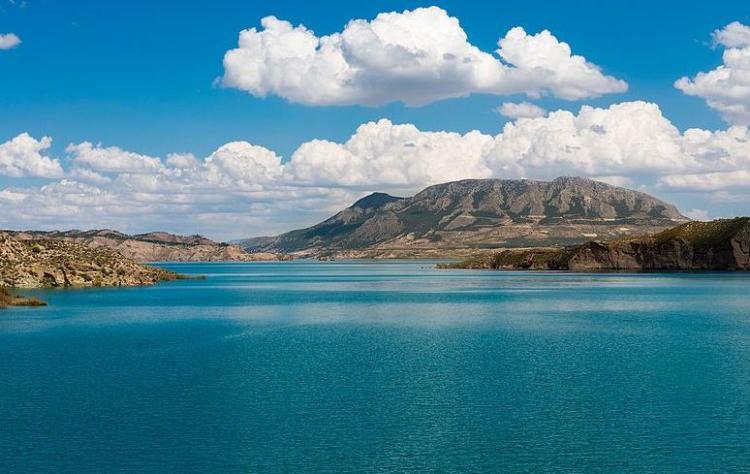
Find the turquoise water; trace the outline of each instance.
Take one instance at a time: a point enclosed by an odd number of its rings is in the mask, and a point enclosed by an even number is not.
[[[208,275],[205,281],[181,281],[148,288],[38,291],[51,305],[41,309],[14,309],[0,313],[0,473],[460,472],[750,472],[750,276],[737,274],[602,274],[516,273],[436,270],[426,262],[287,262],[248,264],[168,264],[179,272]]]

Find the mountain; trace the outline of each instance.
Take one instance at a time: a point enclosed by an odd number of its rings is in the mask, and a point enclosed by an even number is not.
[[[743,217],[709,222],[689,222],[651,236],[605,241],[591,241],[584,244],[562,249],[514,249],[504,250],[489,256],[481,256],[456,264],[445,265],[454,268],[474,268],[522,270],[618,271],[717,270],[750,271],[750,218]]]
[[[273,238],[265,237],[243,241],[242,245],[253,251],[297,252],[301,254],[322,255],[329,253],[354,256],[366,249],[384,251],[403,250],[416,251],[432,248],[454,249],[544,246],[561,246],[584,242],[593,238],[610,238],[656,232],[688,220],[673,206],[647,194],[584,178],[562,177],[552,181],[477,179],[464,180],[431,186],[412,197],[400,198],[381,193],[371,194],[328,219],[309,228],[292,231]]]
[[[275,260],[283,258],[277,254],[261,252],[248,252],[240,246],[215,242],[200,235],[183,236],[163,232],[129,235],[113,230],[105,229],[84,231],[77,230],[44,232],[40,231],[26,231],[22,232],[4,231],[19,240],[54,239],[80,243],[87,246],[108,248],[117,251],[127,258],[140,262],[171,261],[248,261]]]
[[[79,286],[126,286],[151,284],[164,280],[173,280],[179,278],[177,274],[166,270],[139,264],[106,247],[93,247],[62,239],[37,239],[22,241],[14,238],[6,233],[0,233],[0,287],[56,287]]]

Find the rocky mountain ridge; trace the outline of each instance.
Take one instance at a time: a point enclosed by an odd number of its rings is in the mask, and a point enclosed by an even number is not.
[[[596,238],[611,238],[657,232],[689,220],[673,206],[647,194],[584,178],[563,177],[550,181],[483,179],[470,179],[430,186],[412,197],[400,198],[381,193],[371,194],[319,224],[273,237],[249,239],[239,243],[251,251],[286,252],[316,256],[329,254],[356,256],[357,252],[422,251],[426,249],[466,249],[570,245]]]

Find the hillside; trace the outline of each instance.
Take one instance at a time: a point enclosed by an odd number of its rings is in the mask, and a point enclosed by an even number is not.
[[[151,284],[161,281],[178,279],[179,275],[169,271],[137,263],[108,248],[91,247],[75,242],[58,239],[42,239],[23,241],[18,240],[5,233],[0,233],[0,287],[58,287],[127,286]]]
[[[564,249],[520,249],[504,250],[489,256],[481,256],[448,266],[454,268],[474,268],[520,270],[619,271],[694,270],[717,270],[750,271],[750,218],[743,217],[709,222],[691,222],[680,225],[652,236],[606,241],[594,241]]]
[[[595,238],[611,238],[657,232],[688,220],[673,206],[647,194],[583,178],[563,177],[550,181],[514,180],[465,180],[430,186],[412,197],[402,198],[376,193],[366,197],[328,219],[309,228],[292,231],[276,237],[249,239],[240,243],[252,251],[295,252],[314,255],[337,254],[356,256],[358,251],[377,251],[484,248],[546,246],[564,246],[583,242]]]
[[[215,242],[201,235],[184,236],[161,232],[132,235],[106,229],[100,230],[80,231],[76,230],[43,232],[39,231],[6,232],[19,240],[30,241],[37,239],[56,239],[79,243],[91,247],[101,247],[115,250],[127,258],[140,262],[235,261],[256,261],[277,260],[284,257],[274,253],[260,252],[248,252],[239,246]]]

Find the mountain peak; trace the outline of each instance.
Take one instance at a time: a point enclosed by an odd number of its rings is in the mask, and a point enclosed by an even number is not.
[[[395,197],[390,195],[386,193],[378,192],[374,192],[362,198],[357,201],[350,207],[354,208],[369,209],[379,207],[387,203],[403,199],[404,198]]]

